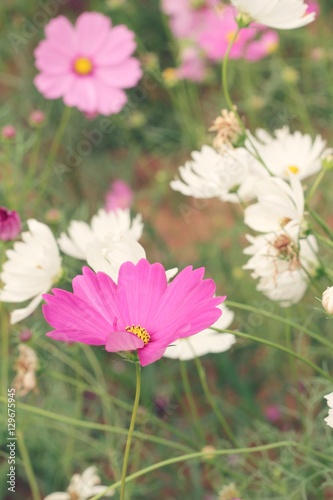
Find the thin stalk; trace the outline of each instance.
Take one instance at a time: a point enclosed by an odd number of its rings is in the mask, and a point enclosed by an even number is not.
[[[268,318],[290,326],[297,329],[302,332],[326,346],[333,351],[333,343],[318,334],[295,322],[289,319],[283,317],[255,307],[243,304],[228,300],[228,306],[233,307],[240,309],[261,314],[263,316]]]
[[[41,498],[37,482],[32,466],[28,452],[24,440],[22,431],[17,431],[16,435],[17,435],[18,446],[19,448],[24,465],[28,480],[32,495],[33,500],[41,500]]]
[[[238,28],[230,40],[226,51],[223,59],[222,70],[222,84],[224,96],[228,106],[231,111],[235,111],[235,107],[232,102],[228,88],[228,83],[227,74],[229,57],[231,49],[239,34],[240,30],[239,26]]]
[[[333,377],[329,375],[329,374],[306,358],[295,352],[279,344],[269,341],[265,339],[247,334],[237,331],[230,330],[228,329],[220,330],[216,328],[211,327],[211,329],[220,333],[230,333],[236,336],[257,342],[264,345],[280,350],[297,359],[298,359],[318,373],[319,373],[325,378],[331,382],[333,382]]]
[[[229,439],[233,444],[236,444],[236,440],[230,427],[227,421],[221,412],[215,400],[210,391],[208,386],[206,374],[203,366],[200,359],[197,357],[195,357],[195,361],[199,376],[202,387],[205,395],[216,416],[222,427]]]
[[[207,456],[207,451],[201,451],[173,458],[158,462],[139,471],[127,477],[125,482],[127,483],[158,469],[181,462],[184,462],[190,460],[201,459],[205,460]],[[208,451],[214,457],[226,455],[230,455],[254,453],[279,448],[290,447],[292,446],[297,447],[297,443],[290,441],[283,441],[275,443],[249,448],[245,448],[217,450]],[[109,491],[118,488],[121,484],[120,480],[107,488],[99,494],[91,498],[90,500],[98,500],[104,496]]]
[[[67,423],[74,426],[82,428],[112,432],[116,434],[127,435],[127,430],[123,428],[114,426],[91,422],[66,416],[66,415],[59,414],[40,408],[20,402],[16,402],[17,407],[23,410],[31,413],[40,416],[63,423]],[[185,452],[191,451],[190,447],[156,436],[144,434],[144,432],[134,431],[133,435],[139,439],[145,440],[159,444]],[[0,396],[0,402],[7,404],[7,397]]]
[[[201,426],[200,425],[200,420],[194,400],[189,381],[186,367],[186,363],[184,361],[180,361],[181,376],[186,398],[188,402],[194,425],[202,443],[205,443],[205,437]]]
[[[50,171],[53,163],[56,158],[60,145],[63,136],[69,121],[70,116],[71,112],[71,108],[66,106],[64,109],[60,122],[59,126],[55,134],[54,139],[51,145],[44,169],[41,175],[40,182],[40,188],[38,202],[45,192],[51,172]]]
[[[324,169],[322,168],[315,180],[307,197],[306,198],[306,203],[309,203],[316,191],[324,177],[326,173],[326,169]]]
[[[309,212],[313,219],[317,222],[320,227],[324,230],[331,240],[333,240],[333,231],[323,219],[315,212],[311,210],[309,210]]]
[[[135,363],[136,369],[136,390],[134,403],[133,410],[127,437],[124,458],[122,470],[121,479],[120,500],[125,500],[125,486],[129,455],[130,451],[133,434],[139,404],[141,387],[141,366],[138,361]]]

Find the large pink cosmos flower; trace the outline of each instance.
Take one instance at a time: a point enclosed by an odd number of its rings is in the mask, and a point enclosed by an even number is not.
[[[221,316],[221,310],[217,306],[224,301],[225,297],[214,297],[215,285],[212,279],[203,279],[204,268],[193,270],[190,265],[177,275],[172,282],[168,284],[163,266],[159,263],[151,264],[145,259],[141,259],[136,265],[130,262],[124,263],[120,268],[117,285],[107,274],[100,272],[96,274],[87,267],[83,268],[83,274],[73,279],[73,293],[58,289],[52,289],[53,295],[49,294],[43,295],[47,305],[42,306],[46,321],[56,329],[46,334],[53,339],[66,342],[79,342],[92,345],[105,345],[106,350],[110,352],[132,351],[136,350],[142,366],[148,365],[162,357],[167,347],[175,340],[193,335],[212,325]]]
[[[76,107],[81,111],[87,113],[96,113],[107,115],[119,112],[128,100],[124,89],[135,86],[142,75],[139,61],[131,56],[136,48],[133,32],[123,25],[111,27],[111,22],[109,18],[97,12],[86,12],[79,16],[74,27],[65,16],[60,16],[50,21],[45,28],[46,39],[40,42],[34,53],[36,60],[36,66],[41,73],[33,80],[37,88],[47,99],[55,99],[63,97],[64,103],[70,107]]]

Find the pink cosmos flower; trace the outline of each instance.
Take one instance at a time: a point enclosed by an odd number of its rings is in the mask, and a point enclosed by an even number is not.
[[[79,16],[74,27],[65,16],[60,16],[51,20],[45,27],[46,39],[40,42],[34,53],[36,60],[36,66],[40,72],[34,80],[35,85],[45,98],[52,99],[63,98],[65,104],[70,107],[76,107],[83,112],[107,115],[119,112],[128,100],[124,89],[135,86],[142,75],[139,61],[131,56],[135,49],[134,33],[123,25],[111,27],[111,22],[109,18],[97,12],[85,12]]]
[[[124,181],[120,179],[116,179],[111,185],[109,190],[106,195],[105,206],[105,210],[108,212],[119,209],[123,209],[130,208],[132,204],[133,200],[133,192],[130,186]]]
[[[309,0],[307,1],[308,7],[306,13],[307,14],[314,12],[316,14],[316,18],[320,13],[320,6],[317,1],[313,0]]]
[[[176,38],[193,38],[200,30],[203,25],[203,17],[207,10],[217,5],[218,0],[162,0],[162,11],[170,17],[170,26],[173,33]]]
[[[136,351],[142,366],[148,365],[162,357],[168,345],[179,338],[191,336],[212,325],[221,316],[221,310],[217,306],[224,301],[225,297],[214,297],[215,287],[213,280],[203,278],[204,268],[193,270],[190,265],[177,275],[172,282],[168,284],[163,266],[159,263],[151,264],[144,258],[137,263],[127,262],[120,267],[117,285],[107,274],[100,272],[96,274],[87,267],[83,268],[83,274],[73,279],[73,293],[58,289],[52,289],[53,295],[49,294],[43,295],[47,305],[43,305],[43,312],[46,320],[55,330],[46,334],[53,339],[65,342],[79,342],[92,345],[104,345],[108,352]]]
[[[222,11],[217,12],[213,10],[207,11],[205,14],[204,26],[198,38],[198,44],[206,53],[210,59],[216,61],[222,59],[226,52],[229,43],[235,34],[238,27],[235,19],[236,15],[235,8],[226,6]],[[266,56],[276,48],[278,43],[278,36],[276,32],[254,24],[249,27],[240,31],[233,45],[229,55],[230,59],[235,59],[244,58],[250,60],[258,60]]]
[[[0,240],[5,241],[13,240],[17,237],[21,230],[21,221],[20,217],[16,211],[10,211],[4,207],[0,207]]]

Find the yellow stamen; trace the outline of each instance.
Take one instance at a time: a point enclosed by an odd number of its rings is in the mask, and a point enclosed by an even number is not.
[[[93,69],[93,64],[90,59],[89,59],[85,57],[80,57],[75,60],[74,65],[74,69],[77,74],[82,75],[87,75],[91,73]]]
[[[134,334],[140,339],[144,342],[145,346],[150,340],[150,335],[145,328],[144,328],[139,325],[136,326],[134,325],[130,326],[128,326],[124,329],[128,332],[130,332]]]
[[[287,167],[287,171],[293,174],[295,174],[299,173],[299,167],[298,167],[295,165],[291,165]]]

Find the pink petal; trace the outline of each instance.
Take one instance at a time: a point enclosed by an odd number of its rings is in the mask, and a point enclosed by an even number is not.
[[[158,326],[155,321],[155,312],[158,308],[159,304],[164,293],[167,288],[167,284],[164,267],[159,263],[151,264],[145,259],[141,259],[136,265],[130,262],[126,262],[120,267],[118,279],[118,299],[125,321],[127,320],[127,326],[135,325],[144,327],[150,334],[155,331]]]
[[[123,332],[115,332],[110,334],[107,339],[105,345],[106,351],[111,352],[128,351],[132,351],[137,349],[141,349],[144,345],[144,342],[135,335],[129,332],[125,331]]]
[[[131,58],[115,66],[103,67],[96,68],[94,75],[101,81],[105,84],[115,88],[129,88],[135,86],[138,82],[142,75],[142,72],[139,61],[137,59]]]
[[[43,297],[47,304],[43,306],[43,312],[46,320],[52,327],[61,332],[65,332],[70,336],[71,331],[73,334],[73,341],[80,341],[84,342],[86,337],[93,337],[97,344],[104,344],[109,333],[113,330],[113,326],[89,303],[76,296],[70,292],[58,289],[52,289],[54,295],[48,294],[44,295]],[[77,332],[79,332],[80,337],[79,338]]]
[[[95,309],[112,325],[116,322],[115,329],[122,329],[128,326],[124,321],[117,302],[117,286],[109,276],[104,273],[100,272],[96,274],[90,269],[87,267],[83,267],[83,275],[76,276],[72,283],[74,295],[87,302]]]
[[[46,40],[43,40],[36,49],[34,53],[36,60],[35,65],[39,70],[48,74],[54,75],[65,74],[71,71],[71,63],[72,65],[71,57],[58,50],[58,48],[54,48],[50,42]]]
[[[85,332],[80,329],[79,330],[71,329],[69,330],[63,329],[61,330],[56,330],[46,333],[46,337],[47,336],[55,340],[69,343],[76,342],[83,343],[89,345],[105,345],[105,337],[101,338],[97,336],[92,332]]]
[[[126,103],[127,101],[127,95],[123,90],[119,89],[112,88],[104,84],[103,82],[96,80],[97,98],[98,99],[96,111],[101,114],[106,115],[114,114],[119,113]]]
[[[71,23],[65,16],[59,16],[53,19],[46,25],[45,30],[46,37],[52,44],[56,49],[62,52],[67,55],[74,52],[76,48],[76,39],[74,29]]]
[[[111,27],[110,19],[106,16],[97,12],[85,12],[80,15],[76,22],[75,26],[78,46],[78,50],[84,55],[93,55],[104,46],[110,33]]]
[[[142,349],[138,350],[138,355],[140,362],[141,366],[145,366],[152,363],[156,361],[162,357],[166,349],[167,345],[161,348],[156,349],[158,348],[155,347],[154,349],[150,348],[149,344],[148,344]]]
[[[64,101],[67,106],[73,107],[77,107],[80,111],[85,112],[96,112],[98,103],[97,91],[95,83],[93,77],[88,76],[86,77],[79,77],[75,77],[74,81],[64,96]]]
[[[115,65],[127,59],[136,50],[136,43],[134,39],[134,33],[125,26],[124,25],[120,25],[113,28],[109,34],[108,39],[104,46],[100,48],[99,52],[94,54],[94,60],[99,67],[104,65],[109,66],[110,64]]]
[[[63,96],[71,87],[75,81],[74,76],[70,74],[68,75],[49,75],[42,73],[35,77],[34,82],[36,87],[43,96],[49,99],[55,99]]]

